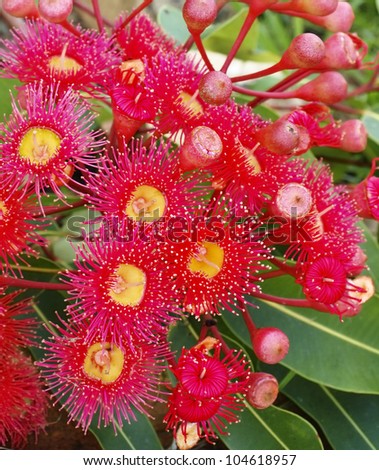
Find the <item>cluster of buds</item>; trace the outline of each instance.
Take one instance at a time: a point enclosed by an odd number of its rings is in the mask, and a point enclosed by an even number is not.
[[[367,133],[359,120],[336,121],[329,106],[343,101],[350,93],[341,69],[360,69],[368,48],[357,35],[349,33],[354,15],[350,3],[331,0],[248,1],[246,19],[220,70],[215,70],[202,42],[201,33],[214,22],[224,3],[211,0],[185,0],[183,16],[191,36],[185,45],[179,46],[141,11],[151,2],[146,0],[137,10],[109,25],[100,14],[98,2],[92,1],[99,31],[83,29],[68,20],[74,1],[3,0],[3,9],[12,15],[26,18],[22,26],[1,42],[3,75],[21,81],[17,98],[12,96],[12,114],[2,126],[0,138],[0,265],[1,305],[7,318],[14,317],[5,290],[13,286],[67,291],[67,309],[59,314],[61,322],[52,326],[52,337],[44,342],[45,358],[39,363],[51,395],[67,409],[70,418],[87,431],[97,414],[97,424],[116,427],[135,419],[134,409],[149,415],[153,400],[167,402],[168,410],[165,420],[181,448],[192,447],[202,437],[211,442],[235,421],[246,402],[259,409],[272,405],[278,395],[278,383],[272,375],[256,371],[240,351],[230,350],[213,319],[227,311],[242,315],[250,334],[255,360],[273,365],[285,358],[290,346],[286,333],[274,327],[256,328],[248,308],[258,299],[330,312],[340,317],[356,315],[373,293],[373,281],[362,274],[366,258],[360,246],[364,239],[358,224],[361,216],[379,219],[379,179],[372,175],[355,188],[334,185],[330,168],[320,161],[309,162],[303,155],[313,147],[332,146],[352,153],[365,149]],[[312,33],[301,34],[293,40],[278,63],[259,72],[233,77],[227,70],[255,20],[267,10],[280,14],[300,17],[333,32],[325,42]],[[73,243],[75,258],[69,270],[60,273],[61,283],[48,283],[23,279],[25,256],[51,255],[49,228],[62,213],[85,205],[97,214],[90,233],[79,232],[80,244]],[[42,426],[42,418],[29,419],[29,412],[35,416],[43,400],[29,384],[23,402],[30,404],[22,424],[6,416],[4,433],[0,426],[0,443],[37,429]],[[167,339],[170,329],[189,315],[198,319],[201,326],[199,342],[176,358]],[[264,293],[264,279],[288,275],[303,288],[303,299],[292,299]],[[285,100],[302,99],[302,105],[291,109],[271,123],[253,111],[265,99]],[[265,92],[243,84],[287,69],[291,73]],[[104,105],[114,118],[108,134],[98,128],[93,110]],[[0,363],[20,369],[21,353],[12,347],[3,353],[12,359]],[[19,374],[6,371],[1,375],[5,387],[12,387]],[[176,384],[162,385],[162,371],[170,367]],[[6,339],[17,337],[18,322],[10,319]],[[12,401],[3,394],[2,414],[10,412]],[[250,103],[241,106],[235,98],[241,94],[252,97]],[[195,43],[200,55],[197,60],[187,51]]]

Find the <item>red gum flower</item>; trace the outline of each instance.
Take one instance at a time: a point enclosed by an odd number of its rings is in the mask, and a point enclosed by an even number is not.
[[[0,445],[15,448],[23,447],[27,442],[27,436],[31,433],[39,434],[37,433],[46,426],[45,417],[46,399],[45,394],[42,390],[37,371],[32,364],[30,360],[20,352],[11,352],[0,353]]]
[[[258,277],[254,274],[262,268],[261,263],[268,257],[268,253],[260,241],[234,237],[233,231],[237,226],[228,225],[226,220],[219,218],[215,218],[195,224],[197,219],[193,217],[191,229],[195,228],[194,232],[183,240],[166,245],[167,256],[170,260],[171,268],[177,288],[182,292],[183,300],[183,310],[187,311],[198,317],[204,313],[219,314],[226,309],[233,312],[237,312],[239,302],[245,302],[244,295],[259,290],[257,285]],[[206,222],[211,222],[210,233],[204,226]],[[249,231],[255,229],[249,225]]]
[[[216,431],[224,435],[227,424],[239,421],[235,413],[243,408],[243,404],[234,394],[246,394],[250,373],[247,367],[248,363],[241,353],[234,350],[230,352],[221,360],[221,344],[216,341],[213,357],[209,354],[206,348],[200,344],[188,350],[183,350],[177,366],[172,370],[178,381],[178,383],[168,401],[169,410],[164,419],[167,423],[167,429],[174,429],[174,437],[180,429],[185,439],[187,435],[187,426],[195,423],[197,427],[197,434],[201,437],[205,436],[208,441],[217,438]]]
[[[68,312],[75,321],[89,321],[87,337],[88,342],[99,336],[105,341],[109,339],[117,345],[127,342],[132,334],[152,341],[158,334],[165,333],[166,326],[172,319],[169,312],[173,312],[175,308],[173,286],[170,280],[167,262],[161,259],[157,242],[152,239],[142,239],[147,234],[136,230],[134,224],[129,224],[124,219],[113,233],[104,226],[91,242],[88,238],[83,246],[78,248],[76,261],[77,271],[73,272],[68,271],[66,282],[71,285]]]
[[[22,291],[13,292],[6,295],[4,288],[0,288],[0,356],[5,356],[12,353],[19,347],[26,347],[34,344],[35,337],[35,330],[37,326],[37,322],[32,318],[27,316],[31,312],[30,299],[25,299],[15,302],[17,297]]]
[[[88,108],[74,91],[69,90],[59,97],[58,88],[53,86],[46,88],[40,83],[27,87],[28,97],[26,114],[22,112],[17,103],[13,100],[13,112],[6,125],[0,138],[2,157],[0,164],[1,171],[7,175],[4,179],[6,184],[13,184],[17,186],[24,184],[28,187],[34,185],[36,194],[40,198],[46,187],[50,187],[60,199],[66,198],[58,186],[63,185],[70,187],[70,178],[76,166],[89,164],[94,165],[96,155],[105,143],[101,140],[94,142],[100,134],[90,130],[94,120],[88,113]]]
[[[200,122],[204,112],[209,105],[203,102],[198,96],[199,90],[198,90],[203,71],[185,54],[173,54],[157,54],[145,70],[146,75],[144,80],[144,84],[149,93],[151,98],[155,100],[159,113],[154,123],[159,132],[163,134],[167,133],[174,134],[181,129],[186,129],[196,127]]]
[[[5,271],[9,269],[13,270],[10,264],[16,265],[20,262],[26,262],[20,258],[21,253],[25,253],[29,255],[35,255],[36,253],[32,246],[34,244],[43,244],[44,240],[35,230],[41,227],[34,218],[36,197],[31,196],[31,191],[22,191],[10,186],[13,182],[9,181],[5,175],[0,177],[0,269]]]
[[[78,90],[95,91],[96,86],[103,83],[109,69],[120,62],[118,55],[114,52],[113,41],[104,34],[100,34],[94,31],[89,31],[80,30],[80,36],[75,36],[59,25],[37,21],[26,21],[24,30],[13,30],[12,39],[1,41],[5,48],[2,52],[3,66],[5,70],[6,76],[18,78],[22,82],[28,83],[43,80],[48,86],[60,82],[60,93],[70,87]]]
[[[153,145],[148,149],[140,143],[133,143],[131,149],[122,152],[102,160],[98,174],[88,177],[88,186],[91,191],[88,199],[95,209],[101,212],[106,216],[115,216],[121,219],[128,218],[136,221],[142,219],[147,222],[151,222],[172,217],[184,217],[202,202],[200,198],[203,191],[196,187],[197,181],[195,177],[189,178],[183,178],[180,174],[176,152],[172,151],[169,144]],[[112,186],[112,191],[108,190]]]
[[[117,346],[97,335],[91,342],[87,342],[86,337],[87,324],[69,324],[64,322],[62,327],[54,325],[59,334],[44,342],[46,353],[44,360],[39,364],[42,368],[42,373],[47,382],[52,395],[69,412],[69,422],[73,420],[86,431],[94,420],[94,415],[98,413],[97,420],[93,424],[99,426],[112,424],[116,432],[116,426],[122,427],[124,418],[128,423],[136,419],[133,408],[148,415],[147,409],[151,407],[151,401],[159,401],[158,395],[159,377],[164,368],[164,361],[169,355],[167,344],[148,343],[132,337],[133,348],[123,343]]]
[[[124,18],[122,16],[115,25],[115,33],[117,40],[121,47],[124,60],[146,59],[150,60],[155,57],[158,53],[164,53],[179,52],[180,48],[175,45],[175,41],[164,33],[159,26],[152,22],[150,18],[145,14],[141,14],[136,17],[124,28],[120,30],[119,26],[122,24]]]

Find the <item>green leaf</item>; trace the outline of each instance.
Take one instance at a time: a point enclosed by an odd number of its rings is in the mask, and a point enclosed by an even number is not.
[[[22,83],[15,79],[0,78],[0,116],[9,115],[12,111],[10,95],[12,91],[14,95],[15,87],[20,85]]]
[[[122,428],[116,425],[117,436],[111,426],[106,428],[105,427],[97,428],[96,425],[92,424],[89,429],[94,434],[102,448],[108,450],[160,450],[162,447],[157,435],[150,421],[146,416],[139,412],[134,412],[138,421],[131,421],[131,423],[124,421]],[[93,423],[97,422],[96,417],[95,416]]]
[[[163,5],[159,10],[157,16],[157,22],[167,34],[171,36],[180,44],[184,43],[190,35],[186,24],[183,18],[182,11],[174,6],[168,5]]]
[[[347,318],[341,323],[338,316],[312,310],[296,308],[265,301],[252,300],[260,309],[251,309],[251,314],[258,327],[269,326],[274,326],[284,331],[290,339],[290,352],[281,363],[303,377],[340,390],[362,393],[379,394],[379,347],[377,336],[379,329],[379,297],[375,296],[364,305],[360,314],[355,317]],[[294,298],[300,297],[300,289],[290,277],[283,277],[270,282],[266,279],[263,291]],[[225,311],[223,318],[229,328],[247,344],[250,345],[250,338],[242,319]]]
[[[221,438],[231,450],[291,450],[304,449],[311,450],[322,449],[321,442],[316,431],[311,424],[304,419],[294,413],[271,406],[267,409],[263,410],[258,410],[248,405],[246,410],[241,415],[241,422],[229,426],[228,430],[230,434]]]
[[[297,376],[285,386],[282,392],[290,398],[319,424],[333,448],[339,450],[353,450],[379,449],[378,422],[372,417],[379,416],[379,396],[374,395],[351,394],[332,390],[322,385],[307,381]]]
[[[214,28],[212,32],[207,37],[203,39],[203,43],[206,49],[227,54],[234,43],[237,35],[246,17],[247,9],[245,8],[232,17],[231,19]],[[256,20],[254,24],[247,34],[236,55],[237,58],[244,60],[253,60],[258,38],[259,24]]]
[[[375,143],[379,144],[379,114],[376,112],[369,110],[365,110],[363,116],[362,121],[366,128],[369,136]]]

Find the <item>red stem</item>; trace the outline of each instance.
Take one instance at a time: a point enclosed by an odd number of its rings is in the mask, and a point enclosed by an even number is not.
[[[193,37],[195,43],[199,51],[201,56],[207,67],[210,71],[214,71],[214,68],[209,59],[206,51],[202,42],[201,35],[198,33],[191,33]]]
[[[278,72],[284,70],[280,61],[278,63],[271,66],[267,68],[257,72],[245,75],[238,76],[230,78],[233,83],[249,80],[256,79]]]
[[[290,92],[279,92],[261,91],[248,89],[234,85],[233,86],[233,91],[238,92],[245,95],[259,97],[259,98],[270,99],[285,99],[296,98],[296,91]]]
[[[129,24],[131,20],[135,17],[148,6],[152,3],[153,0],[144,0],[142,4],[134,10],[131,13],[122,23],[117,29],[117,30],[121,30],[122,29]]]
[[[102,15],[100,9],[99,5],[98,0],[91,0],[92,2],[94,13],[98,26],[99,31],[102,32],[104,29],[104,23]]]
[[[288,274],[283,270],[279,269],[277,270],[273,270],[263,273],[259,274],[259,278],[264,279],[268,279],[277,277]]]
[[[81,32],[77,30],[75,26],[70,23],[66,20],[65,20],[60,23],[61,27],[62,26],[67,30],[73,34],[78,37],[81,37]]]
[[[245,305],[241,304],[240,306],[241,308],[243,319],[246,325],[250,335],[251,341],[253,344],[253,339],[257,330],[257,328],[252,319]]]
[[[282,305],[286,305],[295,307],[310,308],[317,308],[314,303],[312,303],[306,299],[300,299],[286,298],[268,294],[261,292],[253,292],[251,295],[254,297],[276,303]]]
[[[45,209],[44,214],[42,213],[38,214],[37,217],[43,217],[43,216],[55,214],[68,211],[78,207],[81,207],[85,205],[86,201],[82,200],[78,201],[66,206],[54,207],[50,209]]]
[[[251,6],[247,15],[244,22],[232,47],[229,52],[227,57],[221,69],[221,72],[226,73],[228,68],[239,49],[242,43],[249,31],[251,27],[258,15],[256,11],[255,12]]]
[[[69,290],[70,287],[68,285],[61,283],[55,283],[45,282],[26,280],[27,279],[12,278],[4,276],[0,276],[0,285],[14,286],[24,288],[43,290]]]
[[[230,352],[230,348],[229,347],[226,343],[217,327],[218,326],[211,326],[209,329],[211,330],[212,334],[216,339],[220,341],[222,348],[223,352],[226,354],[228,354]]]

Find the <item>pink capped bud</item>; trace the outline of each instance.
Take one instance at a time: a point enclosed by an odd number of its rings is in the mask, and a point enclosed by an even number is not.
[[[255,137],[260,144],[272,152],[281,155],[287,155],[292,153],[297,147],[299,143],[299,134],[297,126],[285,120],[280,119],[269,125],[258,130]]]
[[[208,166],[218,159],[222,152],[223,148],[222,142],[218,134],[211,128],[204,126],[198,126],[186,135],[185,141],[181,149],[180,158],[180,164],[183,171],[187,171],[197,168],[204,168]]]
[[[203,100],[209,104],[218,106],[223,104],[230,98],[232,91],[232,83],[229,77],[224,73],[220,71],[211,71],[202,77],[199,86],[199,92],[200,96]]]
[[[341,101],[346,98],[348,85],[344,77],[339,72],[329,71],[321,74],[315,79],[302,86],[296,90],[295,95],[298,98],[308,101],[320,101],[326,104],[333,104]]]
[[[259,360],[268,364],[275,364],[279,362],[287,355],[289,348],[289,339],[283,331],[277,328],[271,327],[259,328],[254,333],[252,344],[254,352]]]
[[[11,16],[23,18],[24,17],[38,17],[38,12],[36,8],[35,1],[33,0],[3,0],[2,5],[3,10]]]
[[[304,33],[294,38],[289,47],[285,52],[281,61],[282,65],[287,65],[287,68],[311,68],[320,63],[323,59],[325,55],[325,46],[322,40],[317,35],[310,33]]]
[[[307,13],[311,15],[321,16],[325,16],[330,14],[334,12],[338,5],[338,0],[293,0],[288,3],[283,5],[288,5],[286,9]]]
[[[277,380],[273,375],[266,373],[261,372],[257,372],[252,374],[249,382],[250,387],[247,393],[246,399],[250,405],[257,409],[263,409],[267,408],[272,405],[275,401],[278,395],[279,391],[279,386]]]
[[[351,28],[355,18],[354,12],[350,4],[344,1],[339,1],[336,10],[332,13],[326,16],[318,17],[320,16],[303,15],[303,17],[314,23],[323,27],[332,32],[348,32]]]
[[[361,39],[356,36],[342,32],[338,32],[329,37],[325,42],[325,58],[320,64],[320,68],[339,69],[351,69],[360,67],[362,60],[367,52],[367,45]]]
[[[299,183],[288,183],[279,189],[273,204],[275,215],[279,215],[288,218],[299,219],[305,217],[311,210],[313,203],[312,195],[309,189],[305,186]]]
[[[352,192],[352,194],[357,204],[358,208],[358,212],[359,216],[365,218],[379,220],[379,177],[371,176],[355,186]]]
[[[190,32],[199,34],[203,32],[206,28],[212,24],[216,18],[217,14],[217,6],[215,0],[186,0],[183,7],[183,17],[185,21]]]
[[[355,119],[354,119],[343,122],[339,129],[341,136],[341,143],[340,148],[348,152],[362,152],[366,148],[367,142],[367,133],[366,129],[364,125],[361,120]]]
[[[42,17],[48,21],[52,23],[60,23],[66,20],[71,13],[73,8],[73,0],[39,0],[38,7],[39,12]]]

